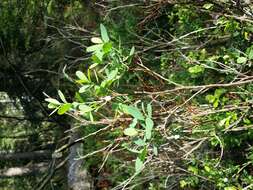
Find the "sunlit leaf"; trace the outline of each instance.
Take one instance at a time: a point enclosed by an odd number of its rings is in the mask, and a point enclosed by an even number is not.
[[[95,43],[96,44],[100,44],[104,42],[100,39],[102,38],[94,37],[92,39],[91,37],[91,42]]]
[[[65,103],[67,104],[62,104],[59,108],[57,112],[60,116],[61,115],[65,113],[71,108],[71,104],[69,103]]]
[[[98,45],[93,45],[86,48],[86,51],[89,52],[101,51],[103,46],[103,44],[96,44]]]
[[[193,74],[199,73],[204,71],[204,68],[203,67],[199,65],[195,65],[195,66],[189,68],[188,71]]]
[[[67,102],[63,93],[59,90],[58,89],[58,94],[61,100],[65,103],[67,103]]]
[[[109,43],[105,43],[103,46],[103,52],[106,53],[110,52],[112,48],[112,43],[108,42]]]
[[[124,130],[124,134],[127,136],[134,137],[132,136],[137,136],[138,135],[138,131],[134,128],[127,128]]]
[[[83,72],[79,71],[76,71],[76,75],[82,82],[89,83],[90,82]]]
[[[208,4],[204,4],[203,7],[203,8],[208,9],[212,8],[214,5],[210,3],[206,3]]]
[[[91,85],[85,85],[81,87],[78,92],[80,93],[84,93],[90,86]]]
[[[238,57],[237,59],[237,63],[240,64],[246,63],[247,62],[247,58],[245,57]]]
[[[130,51],[129,56],[133,56],[135,52],[135,47],[133,46]]]
[[[62,104],[57,100],[52,98],[46,98],[45,101],[46,101],[53,104],[58,105]]]
[[[105,42],[109,42],[109,39],[107,31],[104,25],[102,24],[100,24],[100,28],[102,40]]]
[[[49,103],[48,106],[49,109],[54,109],[58,107],[59,106],[51,103]]]

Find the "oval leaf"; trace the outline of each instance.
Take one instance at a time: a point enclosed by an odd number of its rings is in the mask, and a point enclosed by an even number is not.
[[[102,24],[100,24],[100,28],[102,40],[105,42],[109,42],[109,39],[107,31],[104,25]]]
[[[134,128],[127,128],[124,130],[124,134],[127,136],[134,137],[132,136],[137,136],[138,135],[138,131]]]
[[[76,75],[81,81],[89,83],[88,82],[90,81],[88,79],[83,72],[80,71],[76,71]]]
[[[58,94],[61,100],[65,103],[67,103],[67,102],[63,93],[59,90],[58,89]]]
[[[104,42],[100,39],[102,38],[94,37],[92,39],[91,37],[91,42],[95,43],[96,44],[100,44]]]
[[[89,52],[101,51],[103,46],[102,44],[97,44],[99,45],[93,45],[86,48],[86,51]]]
[[[94,110],[90,107],[86,105],[81,105],[80,104],[79,109],[82,113],[86,113],[91,111]]]
[[[127,113],[134,117],[135,118],[139,120],[140,120],[144,121],[144,117],[142,113],[141,113],[139,109],[133,106],[128,106],[127,109]]]
[[[66,104],[61,105],[57,112],[60,116],[61,115],[65,113],[71,108],[71,104],[70,103],[66,103]]]
[[[151,118],[152,116],[152,106],[153,105],[149,104],[147,106],[147,112],[149,117]]]
[[[238,59],[237,57],[237,62],[238,64],[242,64],[247,62],[247,58],[245,57],[239,57]]]
[[[153,126],[154,126],[153,120],[149,118],[146,118],[145,123],[146,125],[145,136],[147,139],[151,139]]]
[[[44,100],[55,105],[60,105],[61,104],[58,100],[51,98],[47,98]]]
[[[135,162],[135,171],[136,173],[140,173],[142,169],[144,164],[142,160],[138,157],[137,158]]]
[[[86,89],[90,87],[90,85],[86,85],[82,86],[79,90],[79,93],[83,93],[87,90]]]

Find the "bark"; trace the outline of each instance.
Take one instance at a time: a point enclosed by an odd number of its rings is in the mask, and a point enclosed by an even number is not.
[[[82,143],[80,142],[81,143],[76,143],[71,146],[69,150],[68,171],[68,183],[69,189],[74,190],[90,190],[94,189],[92,180],[87,170],[83,168],[82,169],[83,161],[84,160],[76,160],[76,157],[77,159],[79,155],[82,155],[83,149]],[[80,137],[77,131],[75,132],[73,132],[70,139],[70,143],[74,142],[75,140],[80,138]]]
[[[0,170],[0,178],[6,178],[22,176],[31,175],[36,175],[46,171],[48,167],[48,163],[43,162],[41,163],[35,164],[30,166],[22,167],[15,167],[3,169]]]
[[[51,159],[52,155],[52,152],[48,150],[42,150],[40,151],[29,152],[19,153],[0,153],[0,160],[3,161],[18,160],[22,160],[26,159],[27,160],[38,160]]]

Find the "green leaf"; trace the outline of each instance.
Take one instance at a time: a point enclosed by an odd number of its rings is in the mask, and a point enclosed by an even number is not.
[[[91,65],[90,68],[91,69],[98,65],[99,64],[103,62],[94,54],[91,56],[91,58],[94,64]],[[96,64],[96,65],[95,66],[95,64]]]
[[[65,103],[67,104],[62,104],[59,108],[57,112],[60,116],[61,115],[65,113],[71,108],[71,104],[69,103]]]
[[[203,8],[204,8],[208,10],[209,9],[213,7],[213,4],[209,3],[205,4],[204,3]]]
[[[195,66],[189,68],[188,71],[193,74],[199,73],[204,71],[204,68],[203,67],[199,65],[195,65]]]
[[[214,93],[214,95],[217,99],[218,98],[227,91],[225,90],[227,89],[220,88],[218,89],[216,89]]]
[[[209,166],[205,165],[204,167],[205,171],[210,172],[211,170],[211,168]]]
[[[49,15],[52,13],[52,9],[53,5],[52,7],[53,3],[53,0],[50,0],[47,6],[47,11]]]
[[[63,93],[59,90],[58,89],[58,94],[61,100],[65,103],[67,103],[67,102]]]
[[[94,37],[92,39],[91,37],[91,42],[95,43],[96,44],[102,44],[104,42],[100,39],[102,38]]]
[[[240,64],[246,63],[247,62],[247,58],[245,57],[238,57],[237,59],[237,63]]]
[[[193,174],[198,175],[198,171],[199,171],[197,167],[191,166],[189,166],[188,169],[188,171],[192,172]]]
[[[112,48],[112,43],[108,42],[107,44],[106,42],[103,46],[103,51],[105,54],[110,52]]]
[[[103,46],[103,44],[96,44],[98,45],[93,45],[86,48],[87,53],[88,52],[92,52],[101,51]]]
[[[59,106],[51,103],[49,103],[48,106],[49,109],[54,109],[58,107]]]
[[[250,48],[248,55],[248,58],[252,60],[253,58],[253,48]]]
[[[234,186],[228,186],[230,187],[225,187],[224,190],[236,190],[238,189]]]
[[[135,52],[135,47],[133,46],[130,51],[129,56],[133,56]]]
[[[215,96],[209,94],[209,96],[208,94],[205,98],[209,103],[213,103],[215,100]]]
[[[152,106],[153,105],[149,104],[147,106],[147,112],[149,117],[152,118]]]
[[[146,125],[145,136],[147,139],[151,139],[153,126],[154,126],[153,120],[149,118],[146,118],[145,123]]]
[[[97,62],[89,66],[89,69],[91,69],[95,68],[98,64]]]
[[[219,104],[219,100],[217,99],[216,99],[213,104],[213,107],[216,108],[217,108]]]
[[[58,100],[51,98],[47,98],[44,100],[55,105],[61,105],[61,104]]]
[[[146,144],[146,142],[144,140],[140,139],[136,140],[135,139],[134,143],[139,146],[145,146]]]
[[[187,182],[184,180],[180,180],[179,184],[180,182],[180,187],[183,188],[187,186]]]
[[[89,112],[90,121],[93,122],[94,122],[94,118],[92,114],[92,112]]]
[[[133,153],[137,153],[137,154],[141,153],[140,150],[134,149],[129,147],[127,143],[124,143],[121,145],[129,151]]]
[[[142,160],[138,157],[137,158],[135,162],[135,171],[136,173],[140,173],[142,169],[144,164]]]
[[[84,93],[86,90],[86,89],[90,87],[90,85],[85,85],[81,87],[78,92],[80,93]]]
[[[82,113],[86,113],[91,111],[94,110],[90,107],[86,105],[82,104],[83,105],[79,105],[79,109]]]
[[[127,128],[124,130],[124,134],[127,136],[134,137],[132,136],[137,136],[138,135],[138,131],[134,128]]]
[[[147,147],[145,146],[142,150],[138,157],[142,160],[140,161],[143,161],[144,162],[146,158],[147,154]]]
[[[137,125],[138,121],[135,117],[129,126],[131,128],[133,128]]]
[[[112,70],[107,77],[107,80],[111,80],[115,79],[118,73],[118,69],[114,69],[116,70]]]
[[[132,106],[128,106],[127,109],[127,113],[134,117],[135,118],[139,120],[145,121],[144,120],[144,116],[143,115],[137,107]]]
[[[100,51],[96,51],[95,54],[95,55],[100,62],[101,64],[103,59],[104,54],[101,49]]]
[[[102,24],[100,24],[100,28],[102,40],[105,42],[109,42],[109,39],[107,31],[104,25]]]
[[[83,72],[79,71],[76,71],[76,75],[82,82],[89,83],[90,82]]]

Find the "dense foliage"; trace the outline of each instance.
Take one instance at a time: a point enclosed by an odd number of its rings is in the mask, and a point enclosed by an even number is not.
[[[7,24],[1,20],[1,38],[4,48],[3,55],[13,62],[13,56],[25,61],[14,62],[10,68],[4,67],[6,73],[21,68],[32,70],[43,63],[37,60],[47,60],[43,68],[47,70],[48,78],[32,75],[31,84],[44,84],[43,88],[39,87],[40,93],[27,93],[26,89],[21,96],[12,92],[9,88],[1,87],[11,96],[15,95],[20,98],[33,95],[42,106],[48,105],[50,117],[56,120],[56,130],[51,131],[57,145],[52,148],[53,156],[67,157],[68,149],[78,143],[82,143],[82,154],[76,158],[84,161],[83,170],[88,169],[97,189],[211,189],[240,190],[253,189],[252,109],[253,77],[252,69],[253,53],[252,39],[253,31],[253,4],[249,1],[189,1],[185,0],[167,1],[96,1],[92,2],[78,1],[31,1],[25,5],[10,0],[18,10],[28,10],[27,15],[35,15],[33,20],[20,19],[12,9],[4,9],[4,17],[13,21]],[[58,181],[65,181],[57,175],[48,176],[55,188],[64,188]],[[71,136],[71,132],[79,132],[80,137],[73,142],[66,142],[65,133]],[[34,32],[39,26],[44,29],[38,37]],[[43,180],[36,182],[37,187],[43,188]],[[45,130],[52,125],[45,124],[38,128]],[[34,131],[44,138],[46,133]],[[55,72],[57,76],[51,76],[49,72]],[[9,84],[15,84],[15,80],[9,80]],[[40,38],[46,41],[38,44]],[[26,79],[27,75],[23,75],[20,79]],[[37,26],[33,29],[31,21]],[[33,52],[38,45],[39,51]],[[12,28],[15,24],[21,28]],[[38,142],[38,137],[31,142]],[[38,17],[38,9],[42,11]],[[37,63],[34,67],[30,64]]]

